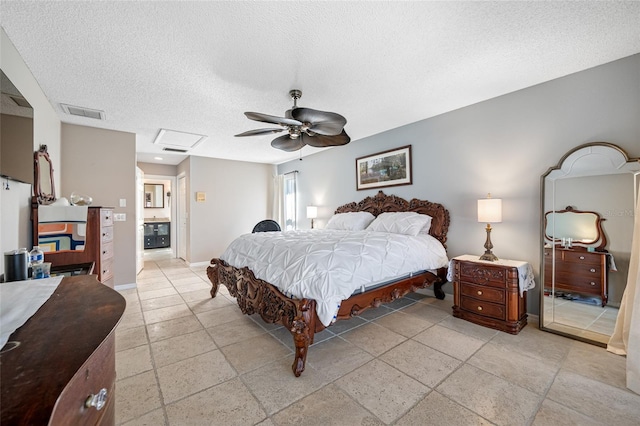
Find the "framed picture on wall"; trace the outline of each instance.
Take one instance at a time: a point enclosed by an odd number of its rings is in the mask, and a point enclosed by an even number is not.
[[[357,190],[363,190],[368,189],[412,184],[411,145],[398,148],[373,154],[368,156],[362,157],[356,159],[356,174]]]

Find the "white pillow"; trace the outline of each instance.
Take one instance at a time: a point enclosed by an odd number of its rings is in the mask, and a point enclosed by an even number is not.
[[[402,234],[414,236],[418,235],[425,226],[426,228],[428,221],[430,226],[431,217],[413,212],[390,212],[381,214],[368,226],[367,230],[380,232],[384,232]]]
[[[427,220],[425,224],[419,232],[419,235],[423,235],[422,234],[426,235],[430,235],[429,233],[431,226],[432,221],[432,217],[424,214],[418,214],[427,218]]]
[[[350,212],[348,213],[340,213],[332,216],[325,227],[325,229],[345,230],[356,231],[364,230],[375,218],[370,212]]]

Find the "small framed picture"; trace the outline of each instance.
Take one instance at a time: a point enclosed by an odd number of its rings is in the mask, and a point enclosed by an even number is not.
[[[361,190],[393,186],[406,185],[412,184],[411,149],[411,145],[398,148],[373,154],[368,156],[362,157],[356,159],[356,172],[357,190]]]

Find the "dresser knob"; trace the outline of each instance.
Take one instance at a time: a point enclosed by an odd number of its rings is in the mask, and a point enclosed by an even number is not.
[[[484,293],[481,291],[477,291],[477,295],[481,295]]]
[[[590,282],[591,287],[592,286],[595,286],[597,284],[594,282]]]
[[[580,260],[584,260],[586,258],[584,256],[580,256],[579,258]]]
[[[595,268],[591,268],[590,271],[590,272],[595,273],[596,271],[596,269]]]
[[[98,410],[101,410],[104,406],[106,402],[107,398],[107,389],[103,388],[95,395],[91,394],[86,399],[84,404],[86,408],[94,407]]]
[[[483,309],[482,306],[478,306],[477,310],[480,311],[484,310]]]

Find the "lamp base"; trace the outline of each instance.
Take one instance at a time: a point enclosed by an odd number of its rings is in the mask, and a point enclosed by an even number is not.
[[[479,259],[479,260],[490,261],[495,261],[499,260],[497,256],[495,256],[492,252],[488,251],[489,252],[485,252]]]

